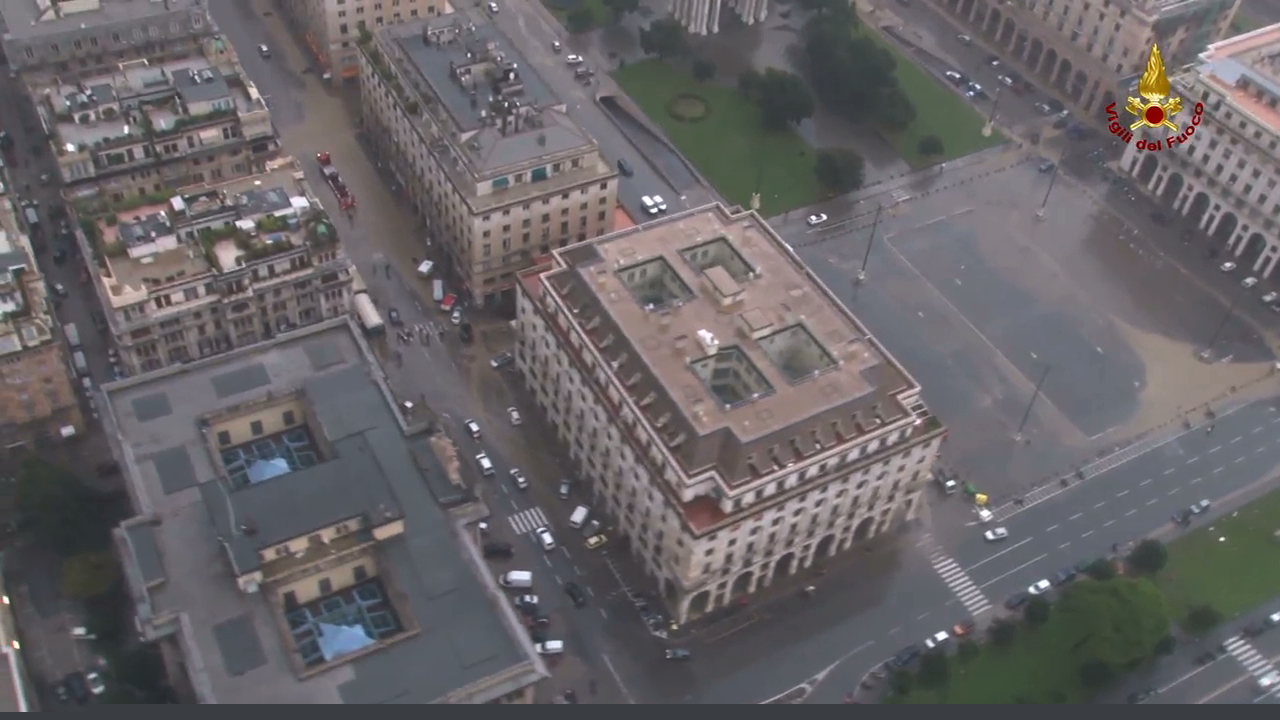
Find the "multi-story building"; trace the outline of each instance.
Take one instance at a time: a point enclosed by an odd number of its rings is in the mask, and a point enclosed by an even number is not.
[[[681,621],[736,600],[915,516],[946,430],[923,403],[919,386],[758,216],[709,205],[553,252],[548,264],[522,272],[517,305],[517,367],[597,498],[596,507],[608,512]]]
[[[30,240],[7,198],[0,202],[0,444],[7,452],[34,447],[74,437],[84,426],[76,390],[69,349],[58,326],[47,285],[37,265]]]
[[[748,25],[763,21],[768,15],[769,5],[768,0],[702,0],[673,0],[670,11],[685,27],[691,33],[702,35],[718,33],[721,10],[725,7],[734,11],[742,22]]]
[[[159,643],[180,698],[201,703],[237,704],[532,703],[533,685],[549,674],[482,556],[474,533],[465,525],[485,515],[484,506],[471,501],[446,510],[433,496],[427,476],[445,474],[427,439],[406,426],[372,353],[348,318],[331,320],[247,349],[103,386],[103,419],[137,514],[113,532],[142,638]]]
[[[1027,72],[1056,90],[1086,113],[1102,120],[1104,108],[1126,93],[1145,66],[1153,44],[1158,44],[1167,67],[1174,68],[1191,61],[1209,44],[1225,36],[1241,0],[933,0],[1005,54],[1006,58],[1017,60]]]
[[[217,32],[203,0],[6,0],[0,7],[4,29],[2,45],[10,69],[21,72],[39,69],[53,71],[69,81],[81,73],[94,74],[131,60],[186,56],[197,51],[201,42]]]
[[[146,372],[254,344],[291,330],[348,313],[353,289],[364,286],[340,244],[338,233],[313,194],[296,160],[285,156],[268,162],[266,173],[223,183],[189,187],[161,203],[97,217],[93,253],[101,256],[95,283],[121,358],[130,373]]]
[[[283,0],[281,6],[284,16],[299,32],[322,68],[334,77],[346,79],[358,77],[360,68],[358,43],[362,30],[409,21],[422,17],[429,18],[448,11],[448,4],[443,0]]]
[[[1264,278],[1271,275],[1280,259],[1280,165],[1280,71],[1274,61],[1280,50],[1280,25],[1275,25],[1213,44],[1200,56],[1199,63],[1171,80],[1176,94],[1184,98],[1183,111],[1172,119],[1186,128],[1198,102],[1205,108],[1199,124],[1185,142],[1161,153],[1138,149],[1136,142],[1130,143],[1120,161],[1121,168],[1176,211],[1185,216]],[[1165,143],[1172,132],[1160,131],[1149,138]]]
[[[376,29],[362,48],[361,89],[366,122],[373,138],[381,141],[412,202],[450,267],[476,302],[513,301],[516,272],[531,265],[555,248],[599,236],[612,229],[618,176],[593,139],[569,117],[565,105],[482,11],[465,10],[445,16]]]
[[[117,204],[138,197],[158,194],[191,184],[252,174],[279,150],[269,109],[255,86],[244,74],[234,50],[220,36],[206,39],[202,54],[162,62],[143,59],[120,64],[109,72],[72,81],[46,72],[26,72],[22,78],[51,140],[66,198],[75,202],[100,197],[104,202]]]

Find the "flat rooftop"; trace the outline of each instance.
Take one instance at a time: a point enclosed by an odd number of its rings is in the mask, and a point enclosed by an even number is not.
[[[464,551],[451,519],[433,499],[370,358],[353,326],[343,320],[326,322],[237,353],[104,386],[104,419],[130,459],[126,472],[137,512],[155,523],[133,526],[128,533],[134,557],[132,572],[151,585],[146,600],[152,618],[181,612],[189,642],[187,663],[195,687],[211,702],[227,704],[431,703],[455,690],[531,661],[531,647],[514,635],[516,622],[499,593],[477,574],[486,571],[477,553]],[[258,508],[254,523],[264,536],[275,537],[275,522],[289,533],[342,512],[387,506],[402,514],[406,533],[377,544],[378,562],[400,592],[418,628],[417,634],[300,681],[293,671],[281,631],[281,608],[269,608],[263,593],[241,594],[220,537],[234,534],[223,503],[211,509],[205,499],[225,497],[211,485],[218,473],[198,421],[208,413],[272,394],[279,398],[301,389],[313,412],[307,427],[334,445],[338,463],[360,463],[359,472],[328,473],[312,487],[299,486],[297,477],[324,468],[325,463],[230,492],[260,494],[237,505]],[[244,537],[230,538],[233,556],[242,557]]]
[[[438,17],[391,25],[376,30],[383,44],[397,49],[391,59],[407,66],[406,70],[423,78],[436,101],[422,104],[434,113],[441,107],[459,136],[469,136],[458,147],[468,165],[479,175],[528,164],[538,159],[594,146],[592,138],[566,114],[563,101],[551,90],[535,69],[482,10],[469,8]],[[506,89],[500,89],[492,79],[508,72],[514,73]],[[505,124],[500,118],[505,112],[514,114]]]
[[[717,204],[680,213],[555,251],[557,267],[541,275],[542,285],[560,296],[606,358],[622,360],[614,373],[638,400],[650,392],[668,397],[672,407],[699,438],[727,428],[744,445],[839,410],[848,437],[853,436],[853,413],[864,410],[867,423],[879,407],[886,419],[904,414],[890,399],[916,386],[903,369],[868,338],[865,330],[758,216],[751,213],[733,215]],[[660,401],[648,409],[657,415],[666,409]]]
[[[1276,133],[1280,134],[1280,114],[1273,105],[1280,96],[1280,23],[1245,33],[1210,45],[1201,55],[1194,71],[1208,84]]]
[[[54,0],[3,0],[0,9],[8,36],[16,38],[38,37],[77,30],[86,25],[101,25],[138,20],[191,9],[201,6],[201,0],[168,0],[164,2],[137,0],[60,0],[57,4],[61,13],[54,12]]]
[[[132,304],[140,293],[189,280],[210,272],[228,272],[237,268],[240,257],[245,254],[244,244],[228,237],[212,241],[207,249],[199,240],[185,240],[186,230],[219,213],[225,213],[228,219],[247,222],[252,225],[265,216],[287,216],[311,210],[310,190],[293,158],[273,159],[266,172],[221,183],[188,187],[174,197],[182,199],[181,210],[172,201],[116,213],[114,225],[107,225],[105,218],[97,221],[105,246],[119,249],[106,257],[109,274],[103,276],[109,298],[121,304]],[[304,230],[283,228],[274,232],[258,233],[254,243],[286,243],[294,248],[305,244]]]

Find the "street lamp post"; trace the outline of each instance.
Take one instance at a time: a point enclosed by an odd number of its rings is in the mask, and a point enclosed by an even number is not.
[[[1059,157],[1058,162],[1054,164],[1053,168],[1051,172],[1047,189],[1040,206],[1035,215],[1038,220],[1042,220],[1052,191],[1055,185],[1056,178],[1062,163],[1062,157]]]
[[[1044,384],[1052,367],[1046,364],[1044,371],[1036,385],[1034,391],[1015,434],[1015,439],[1021,440],[1022,436],[1022,432],[1028,420],[1036,401],[1040,395]]]
[[[866,279],[866,269],[882,213],[883,209],[883,204],[878,203],[867,245],[857,277],[856,282],[860,283]]]
[[[761,204],[761,188],[763,180],[764,170],[764,155],[762,146],[757,148],[757,171],[755,181],[754,190],[750,199],[750,206],[753,211],[759,211]]]
[[[1003,90],[1003,86],[998,86],[994,97],[990,114],[982,130],[983,137],[989,137],[993,134],[994,128],[994,122],[1000,98]]]
[[[1208,359],[1211,355],[1214,347],[1226,325],[1233,315],[1236,304],[1234,297],[1223,317],[1217,326],[1208,343],[1201,354],[1201,358]]]

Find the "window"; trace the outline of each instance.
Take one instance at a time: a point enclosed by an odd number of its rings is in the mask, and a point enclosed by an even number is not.
[[[217,439],[220,446],[225,446],[231,444],[231,437],[229,431],[219,431],[217,435]]]
[[[263,427],[262,422],[258,420],[255,420],[250,423],[250,427],[251,433],[255,436],[259,436],[263,434]]]
[[[318,583],[318,588],[320,595],[325,596],[332,593],[332,581],[328,578],[321,578]]]
[[[368,578],[368,574],[364,565],[358,565],[353,568],[353,574],[354,582],[359,583],[364,581]]]
[[[284,412],[282,418],[284,426],[291,426],[295,424],[295,415],[293,411],[289,410]]]

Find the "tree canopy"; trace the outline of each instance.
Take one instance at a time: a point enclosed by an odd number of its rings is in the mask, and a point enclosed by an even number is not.
[[[942,155],[945,151],[945,147],[941,139],[935,135],[928,135],[921,138],[917,144],[917,151],[921,156],[928,157],[934,157]]]
[[[31,525],[36,536],[40,542],[61,555],[70,556],[81,552],[97,550],[105,546],[109,539],[109,530],[96,493],[69,471],[39,459],[30,459],[24,463],[19,473],[16,490],[16,506],[25,522]]]
[[[1164,544],[1158,540],[1148,538],[1139,542],[1130,553],[1127,559],[1129,566],[1140,573],[1155,574],[1164,568],[1168,561],[1168,551]]]
[[[915,120],[916,110],[900,87],[895,71],[895,61],[888,51],[867,37],[851,33],[856,21],[851,11],[847,16],[820,14],[805,25],[803,49],[809,76],[816,95],[830,111],[854,123],[872,123],[888,130],[901,130]]]
[[[1168,635],[1170,627],[1169,611],[1161,594],[1154,584],[1144,579],[1117,578],[1102,582],[1078,582],[1065,592],[1054,608],[1054,615],[1058,620],[1059,642],[1070,652],[1080,667],[1093,663],[1105,665],[1115,673],[1125,672],[1135,667],[1150,656],[1162,638]]]
[[[594,26],[595,18],[590,8],[583,6],[578,6],[569,12],[565,19],[567,29],[574,34],[580,34],[589,31]]]
[[[114,556],[108,551],[81,553],[65,560],[62,569],[62,591],[65,596],[79,600],[84,600],[104,595],[110,592],[121,578],[121,570]]]
[[[619,21],[627,14],[637,11],[639,8],[639,0],[602,0],[603,4],[610,9],[613,13],[615,21]]]
[[[765,128],[772,131],[780,131],[811,117],[815,109],[814,100],[802,78],[792,73],[770,67],[761,72],[751,69],[746,70],[739,76],[738,89],[756,104],[760,110]]]
[[[654,55],[665,59],[674,57],[684,54],[688,49],[688,43],[686,33],[682,24],[675,17],[668,16],[651,22],[648,27],[641,29],[639,35],[639,43],[642,50],[646,55]]]
[[[845,148],[831,148],[822,150],[817,153],[815,164],[815,174],[820,184],[830,191],[837,193],[849,192],[860,188],[864,181],[864,159],[855,151]]]
[[[714,62],[701,58],[697,58],[692,64],[692,73],[696,80],[700,82],[706,82],[714,78],[717,71],[717,67]]]

